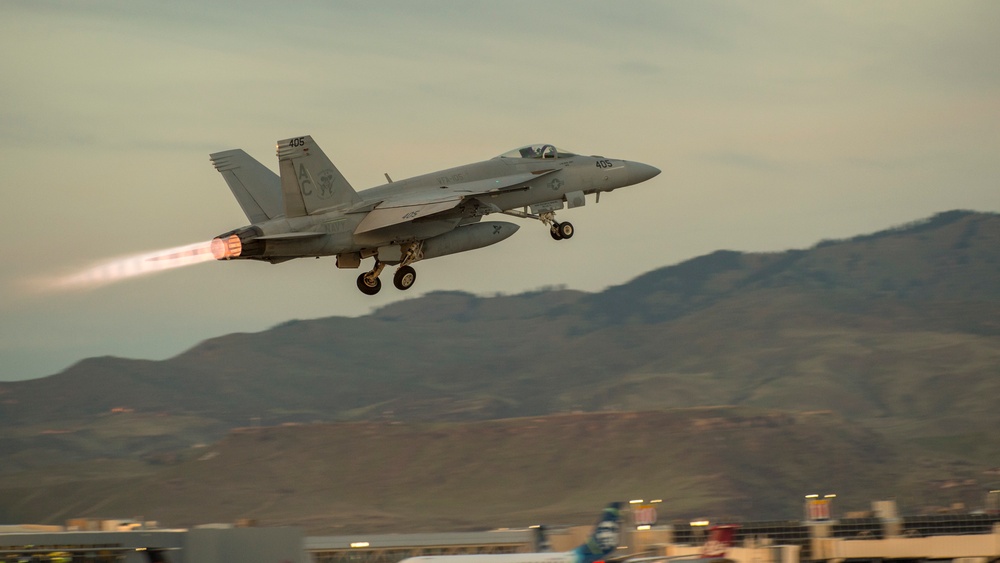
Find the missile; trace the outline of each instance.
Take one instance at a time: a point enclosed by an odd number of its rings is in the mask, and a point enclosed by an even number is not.
[[[446,233],[424,240],[422,251],[424,259],[433,258],[484,247],[500,242],[510,237],[519,229],[519,225],[507,222],[495,221],[486,221],[478,223],[459,227]]]

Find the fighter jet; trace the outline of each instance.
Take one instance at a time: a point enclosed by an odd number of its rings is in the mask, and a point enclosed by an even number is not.
[[[574,234],[573,224],[555,220],[556,210],[584,206],[587,194],[598,194],[643,182],[661,173],[651,165],[599,156],[584,156],[546,144],[527,145],[491,159],[393,182],[386,173],[388,183],[357,192],[309,135],[277,141],[279,176],[239,148],[209,155],[212,163],[223,176],[251,224],[219,235],[210,243],[213,256],[219,260],[248,259],[279,263],[296,258],[335,256],[338,268],[359,268],[363,260],[374,257],[374,267],[358,276],[356,285],[364,294],[373,295],[381,290],[380,274],[386,266],[397,266],[392,282],[400,290],[411,288],[417,278],[413,264],[422,260],[489,246],[512,236],[520,227],[514,223],[484,219],[487,215],[502,214],[541,221],[555,240],[569,240]]]

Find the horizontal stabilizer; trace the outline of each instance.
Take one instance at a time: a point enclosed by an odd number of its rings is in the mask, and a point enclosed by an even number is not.
[[[254,224],[279,216],[284,213],[279,176],[241,149],[234,149],[211,154],[210,158],[214,166],[221,174],[249,220]]]

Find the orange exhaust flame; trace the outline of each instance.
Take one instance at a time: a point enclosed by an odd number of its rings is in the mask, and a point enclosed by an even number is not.
[[[238,257],[242,251],[242,243],[239,237],[234,234],[224,240],[217,237],[211,241],[211,253],[215,259],[220,260]]]
[[[51,290],[65,290],[93,288],[140,276],[214,260],[212,247],[214,241],[198,243],[114,259],[95,265],[85,270],[50,281],[46,287]]]

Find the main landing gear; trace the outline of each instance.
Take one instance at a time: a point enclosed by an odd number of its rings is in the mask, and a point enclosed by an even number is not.
[[[407,290],[415,283],[416,277],[416,273],[413,267],[406,265],[407,266],[402,266],[397,269],[393,277],[393,283],[396,288],[400,290]]]
[[[371,271],[360,274],[357,279],[357,285],[359,290],[368,295],[376,295],[381,289],[381,283],[379,276],[384,268],[384,264],[376,259],[375,266]]]
[[[375,295],[381,290],[382,284],[378,276],[384,268],[384,264],[377,261],[374,270],[360,274],[357,279],[357,286],[360,291],[368,295]],[[398,268],[393,276],[393,285],[400,290],[406,290],[413,286],[416,280],[416,273],[413,267],[406,265]]]
[[[403,259],[393,276],[393,285],[400,290],[406,290],[413,286],[416,280],[416,270],[409,264],[422,258],[422,249],[420,243],[414,243],[407,249]],[[379,276],[386,265],[376,258],[375,266],[371,271],[360,274],[357,279],[357,286],[360,291],[368,295],[376,295],[381,289],[381,283]]]

